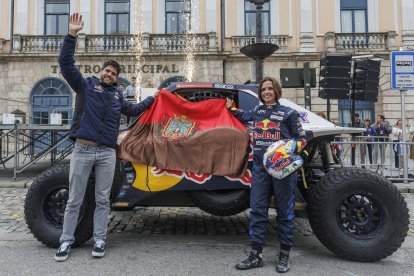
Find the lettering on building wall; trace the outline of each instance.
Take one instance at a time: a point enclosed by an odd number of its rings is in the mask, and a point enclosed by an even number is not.
[[[136,73],[141,72],[145,74],[150,74],[173,73],[179,73],[179,71],[176,64],[167,65],[157,64],[153,65],[151,64],[143,64],[140,68],[136,68],[136,65],[121,65],[121,73],[128,73],[132,74]],[[96,65],[76,65],[80,72],[86,74],[99,73],[101,70],[101,65],[94,64]],[[54,74],[60,73],[59,66],[57,65],[51,65],[53,75]]]

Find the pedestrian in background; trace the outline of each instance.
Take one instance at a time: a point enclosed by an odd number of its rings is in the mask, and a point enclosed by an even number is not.
[[[408,128],[408,141],[412,143],[410,144],[409,148],[410,150],[409,154],[409,158],[412,160],[414,160],[414,119],[407,119],[407,123],[406,127]]]
[[[392,129],[391,140],[393,141],[394,161],[395,159],[394,165],[396,169],[400,169],[400,160],[399,156],[401,155],[401,146],[400,142],[402,141],[402,121],[399,119],[396,123],[394,127]]]
[[[124,89],[123,94],[127,101],[134,103],[142,101],[141,100],[140,93],[137,92],[139,92],[139,88],[137,84],[137,79],[134,75],[131,79],[131,84],[127,86],[125,90]],[[127,126],[129,125],[131,120],[131,116],[127,116],[126,118],[126,122]]]
[[[127,86],[124,92],[124,96],[127,100],[131,100],[140,101],[140,95],[137,94],[139,88],[137,84],[137,79],[134,75],[131,79],[131,84]]]
[[[352,144],[352,150],[357,150],[355,149],[359,148],[360,158],[360,162],[361,164],[365,163],[362,160],[362,156],[365,155],[365,139],[361,136],[363,136],[363,132],[361,130],[361,133],[355,133],[351,134],[351,141],[355,141],[360,143],[356,144],[357,143]],[[355,113],[353,117],[353,121],[354,122],[348,123],[348,127],[363,128],[365,128],[365,124],[361,121],[359,113]],[[353,159],[353,162],[355,162],[355,159]],[[355,155],[352,156],[355,157]]]
[[[276,267],[277,272],[281,273],[289,271],[289,256],[290,250],[293,245],[293,229],[295,197],[294,190],[297,183],[298,174],[297,171],[282,179],[273,178],[265,169],[263,163],[263,157],[266,150],[271,144],[281,139],[296,139],[291,152],[298,152],[306,145],[305,132],[302,128],[297,111],[285,106],[283,106],[279,103],[282,93],[281,87],[275,78],[266,77],[260,82],[258,96],[263,105],[258,105],[251,111],[245,111],[235,108],[231,99],[227,99],[226,106],[236,118],[243,122],[253,121],[254,125],[253,134],[254,153],[250,202],[251,207],[249,233],[252,249],[248,258],[236,265],[237,269],[244,270],[263,266],[262,251],[266,238],[268,217],[269,201],[273,194],[275,202],[274,202],[277,212],[277,219],[280,248],[278,260]],[[279,127],[272,129],[263,130],[259,123],[265,120],[269,120],[277,124]],[[268,132],[269,136],[274,138],[265,138],[264,132]]]
[[[364,120],[365,131],[363,132],[363,136],[365,136],[368,138],[365,138],[366,146],[364,144],[363,150],[361,150],[361,163],[365,164],[367,163],[366,156],[366,148],[368,151],[368,155],[369,163],[372,164],[373,164],[372,155],[372,143],[371,143],[373,138],[372,137],[376,135],[375,131],[372,127],[371,122],[371,120],[367,118],[367,119]]]
[[[385,153],[387,146],[387,142],[389,142],[389,136],[392,132],[392,127],[389,123],[389,122],[385,120],[385,116],[381,115],[377,115],[376,120],[376,122],[371,127],[375,130],[376,136],[377,137],[373,140],[380,143],[376,143],[373,152],[373,162],[378,165],[378,152],[380,155],[380,164],[384,165],[385,163]]]
[[[327,119],[325,112],[321,111],[315,112],[316,116],[317,114],[318,116],[324,118],[322,119]]]
[[[335,136],[334,139],[334,143],[331,147],[334,154],[337,159],[338,162],[341,163],[341,149],[342,151],[341,145],[337,142],[341,142],[341,137],[339,136]],[[332,120],[331,123],[332,123],[336,126],[338,126],[338,122]]]
[[[144,101],[138,104],[132,104],[125,100],[117,87],[117,80],[122,67],[114,60],[106,61],[103,65],[99,78],[94,77],[84,78],[75,64],[74,56],[78,32],[82,30],[84,25],[81,14],[75,13],[70,16],[69,27],[69,33],[64,39],[59,58],[59,64],[63,76],[76,94],[76,101],[74,115],[69,137],[75,141],[70,163],[69,182],[69,196],[64,214],[63,229],[60,239],[60,246],[55,255],[55,261],[65,261],[68,257],[71,247],[75,240],[74,234],[77,226],[80,208],[84,197],[92,167],[95,167],[95,198],[96,206],[94,212],[93,233],[94,245],[92,251],[92,257],[103,257],[105,253],[105,248],[108,220],[111,188],[114,176],[116,159],[115,151],[121,113],[127,115],[138,115],[150,107],[158,93],[154,93],[154,97],[149,97]]]
[[[122,83],[120,83],[118,87],[119,91],[121,91],[123,93],[125,89],[125,85]]]

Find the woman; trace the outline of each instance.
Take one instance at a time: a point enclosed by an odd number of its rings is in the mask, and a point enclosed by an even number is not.
[[[398,120],[395,125],[392,129],[392,140],[394,143],[393,148],[395,155],[395,168],[398,169],[402,170],[402,165],[399,160],[402,160],[402,148],[403,148],[400,142],[402,142],[402,130],[403,132],[402,125],[402,121]],[[406,133],[408,133],[408,131],[406,128]]]
[[[256,106],[252,111],[245,111],[235,108],[231,99],[227,99],[226,107],[242,122],[253,121],[253,132],[254,154],[252,174],[253,178],[251,186],[250,216],[251,220],[249,229],[249,233],[252,250],[249,257],[235,266],[238,270],[244,270],[263,266],[262,253],[262,249],[265,243],[266,227],[268,216],[269,201],[272,195],[274,195],[277,218],[280,247],[279,257],[276,266],[276,270],[280,273],[289,271],[289,257],[290,249],[293,244],[293,228],[295,197],[294,192],[298,176],[296,172],[283,179],[278,179],[274,178],[268,174],[263,165],[263,156],[268,146],[280,139],[296,139],[297,143],[293,143],[292,152],[297,152],[303,149],[306,143],[305,137],[305,133],[302,129],[298,112],[286,106],[282,106],[279,102],[282,92],[280,84],[273,78],[267,77],[262,80],[259,86],[259,100],[264,104]]]
[[[413,160],[414,160],[414,119],[411,120],[407,119],[407,124],[408,132],[409,138],[408,136],[408,141],[411,142],[409,146],[409,158]]]

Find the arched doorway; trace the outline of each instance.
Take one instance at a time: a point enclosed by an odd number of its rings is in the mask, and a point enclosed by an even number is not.
[[[31,120],[32,124],[50,124],[51,113],[58,113],[62,114],[62,124],[70,124],[72,117],[72,97],[70,88],[63,80],[56,78],[50,77],[41,80],[36,83],[32,89],[30,99],[32,114]]]
[[[68,84],[59,78],[48,77],[39,81],[34,85],[30,94],[31,112],[30,123],[38,125],[49,125],[51,122],[51,116],[55,113],[61,114],[62,121],[62,125],[66,125],[71,123],[73,111],[72,110],[72,97],[71,90]],[[66,135],[68,131],[55,131],[53,132],[49,130],[34,130],[31,134],[33,144],[31,144],[31,154],[37,154],[52,146]],[[60,145],[54,152],[56,154],[66,149],[71,144],[70,140]]]

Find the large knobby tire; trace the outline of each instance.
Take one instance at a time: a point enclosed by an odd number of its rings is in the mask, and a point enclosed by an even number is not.
[[[366,170],[345,168],[328,172],[311,191],[309,202],[308,213],[310,224],[316,236],[325,247],[337,255],[348,260],[362,262],[373,262],[389,256],[399,248],[407,235],[409,221],[409,217],[407,205],[403,197],[394,185],[384,177]]]
[[[202,210],[213,215],[220,216],[228,216],[237,214],[244,211],[249,208],[250,194],[250,190],[244,189],[238,190],[206,190],[188,191],[188,194],[191,200]]]
[[[69,192],[69,165],[58,165],[58,166],[50,168],[38,176],[28,190],[26,197],[24,209],[25,217],[28,227],[33,234],[35,238],[44,244],[49,247],[56,248],[59,246],[59,239],[62,233],[63,219]],[[75,233],[75,239],[74,246],[80,245],[86,242],[92,237],[93,229],[93,219],[95,204],[92,179],[90,179],[83,203],[80,210],[78,224]]]

